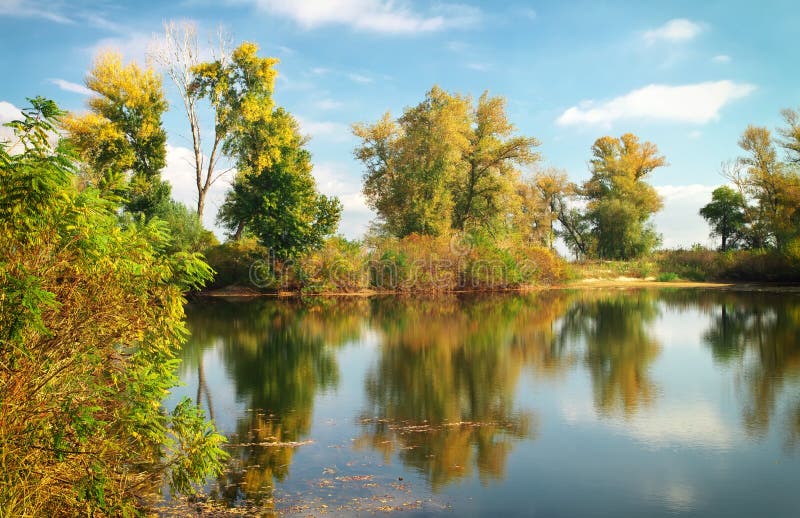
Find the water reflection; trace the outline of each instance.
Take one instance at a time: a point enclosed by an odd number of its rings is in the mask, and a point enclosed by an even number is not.
[[[525,320],[523,313],[533,314],[528,305],[532,298],[460,299],[455,298],[408,302],[396,298],[373,302],[372,321],[381,331],[381,345],[377,365],[367,373],[365,388],[369,405],[362,413],[363,433],[357,444],[367,445],[383,453],[388,462],[395,452],[404,464],[419,470],[435,490],[454,479],[470,475],[476,466],[482,481],[503,477],[507,457],[514,441],[535,436],[535,419],[531,412],[518,409],[515,404],[515,388],[525,361],[525,350],[541,344],[523,340],[514,324]]]
[[[657,389],[649,374],[649,366],[659,355],[661,348],[659,343],[651,334],[649,326],[659,313],[654,292],[636,291],[594,294],[575,300],[564,316],[559,340],[574,347],[583,345],[585,363],[591,376],[596,410],[602,414],[612,414],[619,411],[628,416],[632,415],[642,406],[651,405],[657,393]]]
[[[345,456],[369,456],[419,478],[434,492],[453,491],[457,481],[476,479],[487,489],[504,483],[515,455],[542,442],[545,424],[563,431],[586,425],[595,440],[608,430],[666,452],[682,447],[722,453],[742,448],[742,440],[764,440],[775,421],[789,450],[800,443],[800,302],[796,296],[725,292],[628,290],[576,292],[556,291],[519,295],[467,296],[404,299],[399,297],[305,300],[256,299],[245,302],[205,301],[188,308],[191,342],[183,349],[183,378],[192,378],[191,395],[202,401],[231,438],[231,469],[208,489],[219,499],[235,505],[245,500],[268,505],[277,485],[290,482],[293,463],[302,467],[297,446],[323,433],[313,418],[321,396],[335,402],[340,416],[337,442],[314,449],[315,476],[351,465],[331,450],[346,445]],[[665,315],[682,325],[686,314],[686,350],[675,350],[673,336],[664,331]],[[704,382],[687,393],[687,380],[672,365],[684,355]],[[711,396],[719,382],[731,379],[738,392],[729,409]],[[686,490],[673,490],[670,502],[686,500]],[[349,400],[331,392],[344,385],[349,385]],[[562,386],[571,386],[567,399],[553,400]],[[347,475],[372,476],[374,466]],[[692,487],[682,472],[678,487]],[[304,479],[305,487],[331,487]],[[562,408],[560,418],[547,408]]]
[[[247,409],[237,420],[235,430],[225,430],[231,442],[232,458],[229,470],[213,489],[217,497],[233,503],[246,499],[259,503],[270,498],[275,481],[282,481],[288,475],[296,443],[303,441],[309,434],[315,396],[320,391],[336,387],[339,381],[339,369],[333,347],[358,337],[361,323],[357,303],[335,304],[321,300],[316,303],[262,299],[242,303],[215,301],[193,308],[189,313],[188,323],[193,332],[192,345],[184,350],[184,369],[196,368],[198,373],[198,400],[205,394],[207,407],[213,409],[213,391],[209,391],[204,374],[203,351],[211,347],[219,349],[227,372],[233,382],[237,400],[245,403]]]

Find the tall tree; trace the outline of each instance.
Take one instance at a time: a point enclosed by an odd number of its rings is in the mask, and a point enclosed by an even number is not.
[[[517,167],[531,164],[539,160],[539,155],[532,150],[540,144],[534,137],[513,136],[514,127],[508,120],[505,110],[505,99],[498,97],[489,97],[488,92],[483,92],[471,114],[471,128],[468,148],[464,157],[467,167],[458,169],[462,172],[457,178],[454,190],[455,200],[453,219],[454,229],[465,230],[471,225],[482,227],[491,226],[496,218],[510,209],[510,196],[518,182],[519,173]]]
[[[699,214],[711,225],[711,235],[721,237],[721,251],[725,251],[736,246],[741,237],[745,224],[745,201],[742,194],[727,186],[721,186],[712,192],[712,201],[700,209]]]
[[[125,208],[131,213],[141,213],[150,218],[170,200],[170,185],[161,180],[160,174],[166,163],[166,136],[161,119],[168,106],[163,94],[161,77],[149,68],[142,69],[135,62],[124,65],[120,53],[108,51],[98,55],[86,79],[86,86],[96,94],[88,99],[89,113],[82,115],[72,115],[65,119],[64,125],[86,168],[86,182],[108,193],[123,196]]]
[[[195,23],[186,21],[179,23],[172,21],[164,24],[164,41],[152,52],[152,57],[163,69],[173,82],[181,99],[188,122],[192,140],[193,162],[197,195],[196,215],[198,219],[202,220],[207,195],[215,182],[230,171],[230,169],[218,170],[219,162],[222,152],[222,144],[230,128],[229,118],[236,116],[224,103],[227,98],[215,98],[206,87],[209,81],[206,68],[202,66],[202,54]],[[210,106],[214,124],[209,146],[204,150],[200,100],[204,97],[211,98]],[[215,44],[212,50],[214,60],[220,62],[222,71],[228,65],[230,58],[228,38],[221,29],[216,33]],[[200,71],[205,71],[206,75],[197,76]]]
[[[795,160],[797,156],[794,147],[800,148],[793,136],[796,123],[796,115],[790,111],[783,112],[789,127],[779,130],[786,139],[781,144],[787,152],[787,161],[780,161],[770,129],[749,125],[738,142],[745,155],[738,158],[727,174],[743,195],[754,203],[746,208],[746,217],[748,224],[748,239],[750,247],[757,248],[772,246],[783,250],[800,232],[800,181]]]
[[[655,189],[643,180],[654,170],[667,164],[665,158],[659,154],[656,145],[649,142],[641,143],[636,135],[628,133],[616,138],[607,136],[597,139],[592,147],[593,157],[590,161],[591,178],[582,185],[582,194],[588,200],[587,217],[591,223],[595,252],[599,257],[609,259],[627,259],[640,256],[652,250],[661,239],[647,220],[662,207],[662,202]]]
[[[252,43],[244,43],[232,51],[230,63],[218,61],[201,64],[195,68],[195,87],[207,97],[222,115],[217,119],[223,122],[223,151],[235,159],[237,171],[233,186],[220,210],[218,218],[238,240],[246,228],[279,257],[294,257],[321,244],[323,237],[335,231],[341,212],[339,200],[318,194],[313,176],[310,153],[304,149],[305,140],[300,134],[297,121],[282,108],[275,108],[272,96],[276,74],[274,69],[277,59],[258,57],[258,46]]]
[[[271,136],[268,142],[254,141],[261,146],[260,153],[267,153],[277,158],[268,160],[270,164],[259,169],[238,174],[220,210],[219,219],[237,238],[245,228],[254,235],[279,258],[293,258],[322,245],[324,237],[336,231],[341,212],[341,204],[337,198],[320,195],[317,191],[312,172],[311,155],[304,147],[305,139],[300,135],[297,121],[287,112],[280,107],[266,120],[259,122],[270,127],[267,133]],[[245,156],[253,156],[252,150],[244,149]]]
[[[532,149],[538,145],[537,139],[513,135],[514,128],[506,118],[504,100],[484,93],[474,107],[471,98],[449,93],[434,85],[420,104],[406,109],[401,117],[394,121],[388,113],[376,124],[355,124],[353,130],[361,142],[354,155],[365,164],[364,193],[369,203],[377,212],[387,232],[400,237],[413,233],[437,235],[453,229],[468,230],[506,224],[519,199],[515,193],[519,174],[516,166],[532,163],[539,157]]]

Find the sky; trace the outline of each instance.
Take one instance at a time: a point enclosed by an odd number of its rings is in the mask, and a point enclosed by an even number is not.
[[[380,0],[187,0],[183,2],[44,1],[0,0],[0,122],[15,118],[28,97],[40,95],[54,99],[66,110],[84,111],[88,92],[82,82],[98,50],[116,47],[126,59],[145,63],[148,48],[170,19],[196,22],[204,39],[222,25],[235,42],[254,41],[263,54],[279,58],[275,99],[298,118],[313,156],[314,174],[321,192],[339,196],[344,206],[340,231],[349,238],[359,238],[374,217],[361,194],[362,165],[352,157],[357,142],[350,132],[351,123],[375,121],[387,111],[395,115],[420,102],[432,85],[477,98],[484,91],[506,98],[508,115],[520,133],[541,140],[542,165],[563,168],[576,183],[587,178],[591,144],[599,137],[633,132],[643,140],[654,142],[670,164],[648,178],[664,198],[664,208],[654,219],[666,247],[713,244],[698,209],[710,200],[711,190],[727,181],[721,175],[721,164],[738,156],[737,140],[748,124],[779,127],[781,108],[800,106],[800,76],[794,44],[800,22],[800,3],[793,1],[572,1],[511,2]],[[168,136],[168,165],[163,174],[173,185],[173,197],[193,207],[195,198],[188,125],[173,87],[165,80],[171,107],[164,120]],[[207,203],[205,222],[210,227],[228,184],[219,181]]]

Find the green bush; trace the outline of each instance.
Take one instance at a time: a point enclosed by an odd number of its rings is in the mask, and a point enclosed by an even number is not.
[[[663,272],[658,275],[656,279],[659,282],[671,282],[679,279],[679,277],[676,273],[672,272]]]
[[[160,406],[166,393],[177,384],[177,351],[187,334],[183,319],[184,291],[199,287],[212,273],[199,255],[186,252],[164,253],[170,237],[163,220],[121,226],[115,206],[92,189],[77,191],[73,159],[62,143],[54,150],[49,143],[59,111],[53,102],[35,98],[34,109],[24,112],[25,120],[14,125],[25,145],[24,152],[12,155],[0,144],[0,285],[0,514],[7,516],[58,516],[135,515],[145,498],[168,484],[173,490],[186,493],[209,475],[220,473],[225,454],[219,447],[224,440],[188,399],[169,412]]]

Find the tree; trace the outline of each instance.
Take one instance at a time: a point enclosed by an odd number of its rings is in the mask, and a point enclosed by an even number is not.
[[[534,137],[513,136],[514,126],[508,121],[505,111],[505,99],[498,97],[489,97],[488,92],[483,92],[471,114],[471,126],[469,134],[469,147],[464,158],[467,165],[466,171],[457,177],[454,192],[455,204],[453,218],[453,228],[464,231],[471,225],[481,227],[492,227],[498,215],[501,219],[505,212],[509,210],[510,199],[518,180],[519,174],[515,166],[530,165],[539,159],[539,155],[532,150],[540,144]]]
[[[153,57],[161,66],[172,80],[182,101],[189,125],[192,140],[193,162],[197,192],[196,216],[201,220],[204,212],[206,196],[215,182],[231,170],[218,171],[218,165],[222,151],[222,145],[230,128],[229,118],[236,117],[230,107],[225,105],[226,97],[215,97],[207,87],[211,83],[210,71],[202,63],[196,25],[191,22],[176,23],[172,21],[164,24],[165,36],[162,45],[153,53]],[[199,102],[204,96],[209,98],[214,121],[214,127],[210,147],[204,151]],[[219,71],[226,69],[230,59],[228,39],[221,30],[217,34],[217,44],[214,50],[216,60],[221,64]]]
[[[659,243],[660,239],[648,219],[663,206],[661,200],[655,189],[643,180],[654,170],[667,164],[665,158],[659,155],[657,147],[650,142],[640,143],[637,136],[627,133],[618,138],[608,136],[597,139],[592,147],[593,157],[590,162],[591,178],[582,185],[581,193],[588,201],[586,215],[591,224],[594,250],[599,257],[607,259],[628,259],[648,253]]]
[[[166,133],[162,126],[161,118],[168,105],[163,93],[161,79],[153,70],[140,68],[135,62],[124,66],[120,54],[109,51],[99,54],[86,79],[86,86],[97,94],[88,100],[90,112],[84,115],[72,115],[64,121],[65,127],[86,168],[85,183],[103,190],[113,198],[123,196],[125,209],[133,213],[141,213],[149,218],[170,199],[170,186],[159,177],[166,163]]]
[[[780,161],[770,130],[764,127],[748,126],[739,141],[739,145],[746,154],[738,159],[726,173],[744,196],[755,203],[746,207],[747,235],[750,247],[757,248],[772,246],[781,250],[785,249],[800,233],[800,175],[798,174],[795,148],[800,148],[795,139],[796,114],[790,110],[783,113],[788,127],[779,130],[785,139],[781,144],[787,153],[787,161]]]
[[[293,258],[322,245],[325,237],[335,232],[341,213],[341,204],[337,198],[321,195],[317,192],[312,170],[310,153],[302,147],[306,140],[300,135],[297,121],[280,107],[264,123],[270,125],[271,145],[261,151],[273,153],[280,158],[260,170],[238,175],[220,210],[219,219],[237,237],[245,228],[259,239],[260,243],[280,258]],[[272,150],[273,145],[279,149]]]
[[[537,243],[550,248],[554,247],[557,235],[556,224],[566,211],[566,199],[574,193],[574,187],[568,180],[566,172],[552,168],[538,170],[530,180],[518,183],[518,192],[522,200],[519,226],[529,241]]]
[[[224,125],[223,150],[236,160],[237,175],[218,216],[219,221],[228,228],[236,240],[247,229],[277,256],[282,258],[295,257],[322,244],[323,237],[335,231],[341,212],[340,201],[318,194],[313,176],[310,153],[304,149],[305,139],[300,135],[298,123],[286,110],[274,107],[273,94],[276,59],[257,57],[258,46],[245,42],[233,51],[230,63],[226,64],[218,60],[195,67],[196,78],[195,87],[216,106]]]
[[[512,214],[517,211],[520,200],[516,192],[519,175],[516,166],[534,163],[539,157],[532,149],[539,145],[537,139],[513,135],[514,128],[507,120],[503,99],[483,94],[474,107],[471,98],[449,93],[434,85],[419,105],[406,109],[399,119],[393,120],[388,113],[376,124],[356,124],[353,128],[354,134],[362,140],[354,155],[365,164],[364,193],[368,202],[377,212],[388,232],[401,238],[412,233],[439,235],[452,230],[493,229],[508,226]]]
[[[743,196],[738,192],[727,186],[722,186],[712,191],[712,201],[700,209],[699,214],[711,225],[711,235],[721,237],[721,252],[736,247],[738,242],[741,238],[745,223],[745,201]]]
[[[0,508],[9,516],[56,515],[138,515],[144,497],[160,490],[168,482],[173,490],[186,493],[209,475],[220,473],[225,455],[219,447],[224,440],[191,401],[185,399],[169,412],[161,407],[164,396],[176,384],[177,352],[186,335],[183,319],[184,291],[201,285],[212,276],[209,268],[196,253],[164,254],[169,235],[160,220],[121,227],[114,204],[101,197],[95,188],[76,189],[74,158],[64,140],[51,147],[62,113],[52,101],[36,98],[22,119],[11,124],[22,142],[21,151],[11,154],[5,144],[0,144],[0,294],[0,450],[2,454]]]

